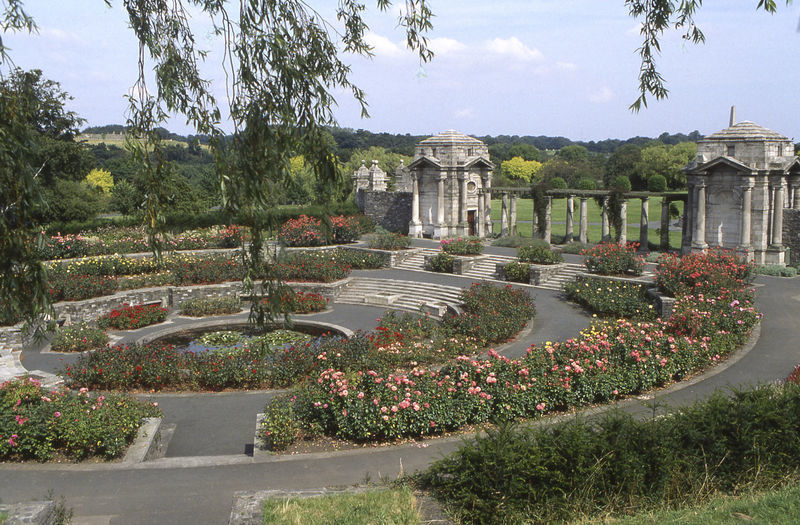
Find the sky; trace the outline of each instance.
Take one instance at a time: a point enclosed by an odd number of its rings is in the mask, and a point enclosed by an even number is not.
[[[736,105],[738,120],[750,120],[800,141],[800,25],[800,1],[785,7],[781,1],[775,16],[756,10],[757,0],[706,0],[695,19],[708,40],[698,45],[684,42],[676,31],[663,36],[658,66],[667,83],[670,97],[633,114],[627,107],[637,98],[639,59],[636,51],[641,42],[638,22],[629,16],[623,0],[429,0],[434,28],[427,34],[436,57],[422,66],[415,54],[404,47],[404,32],[398,27],[395,9],[382,13],[368,0],[369,41],[375,57],[345,56],[352,69],[352,81],[367,93],[371,118],[362,120],[359,107],[346,92],[335,92],[337,121],[341,127],[428,136],[451,128],[472,135],[547,135],[587,141],[694,131],[709,134],[727,127],[731,105]],[[23,5],[39,26],[38,34],[2,35],[16,67],[42,70],[45,77],[59,82],[74,99],[67,105],[93,126],[125,123],[126,95],[137,77],[137,44],[119,0],[109,9],[102,0],[25,0]],[[203,69],[221,100],[225,95],[220,58],[206,23],[198,20],[198,41],[211,51]],[[332,0],[308,0],[309,4],[333,20],[336,3]],[[194,133],[182,118],[173,118],[165,127],[180,134]]]

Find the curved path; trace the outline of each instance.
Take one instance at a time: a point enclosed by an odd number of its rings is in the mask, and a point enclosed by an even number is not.
[[[166,457],[129,467],[116,464],[8,464],[0,466],[0,498],[4,504],[42,498],[51,490],[57,496],[64,495],[76,514],[76,524],[227,523],[233,495],[237,491],[273,489],[297,489],[356,484],[368,479],[389,478],[421,468],[459,446],[460,438],[442,438],[400,446],[368,447],[339,452],[256,458],[244,454],[253,441],[254,415],[263,408],[268,392],[242,393],[157,395],[145,396],[157,400],[165,413],[165,425],[175,425],[175,432],[169,444]],[[662,410],[703,398],[718,388],[738,387],[782,379],[800,362],[800,325],[800,279],[758,277],[757,305],[764,314],[760,337],[753,347],[714,369],[689,386],[681,384],[656,394]],[[571,337],[590,322],[587,314],[567,303],[555,292],[530,288],[538,312],[532,329],[501,350],[508,356],[521,355],[530,344]],[[311,316],[315,319],[352,328],[372,329],[383,308],[337,304],[331,311]],[[467,287],[472,281],[460,277],[406,271],[387,270],[366,272],[369,276]],[[58,355],[26,350],[22,362],[30,369],[51,370],[59,366]],[[636,413],[652,413],[646,402],[633,399],[617,403],[621,408]],[[491,253],[514,254],[514,250],[490,248]]]

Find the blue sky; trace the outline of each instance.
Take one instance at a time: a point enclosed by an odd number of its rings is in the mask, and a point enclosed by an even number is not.
[[[659,65],[671,94],[668,100],[655,102],[636,115],[627,109],[636,97],[639,35],[636,21],[628,16],[622,0],[429,0],[435,16],[430,38],[437,57],[421,67],[415,55],[404,48],[394,12],[381,13],[373,8],[368,17],[375,58],[348,57],[356,84],[367,92],[372,119],[362,120],[357,105],[344,93],[337,93],[337,118],[341,126],[396,133],[432,134],[451,128],[474,135],[559,135],[578,140],[595,140],[696,130],[706,135],[727,126],[729,107],[736,104],[739,120],[751,120],[800,141],[800,61],[799,5],[781,6],[776,16],[756,10],[757,0],[707,0],[696,19],[708,38],[704,45],[685,44],[675,32],[664,37]],[[26,8],[39,24],[39,35],[4,35],[16,65],[25,69],[40,68],[75,98],[69,105],[91,125],[124,123],[126,102],[123,97],[136,79],[137,46],[119,1],[109,10],[101,0],[25,0]],[[219,83],[218,96],[225,98],[219,57],[202,24],[198,33],[212,51],[206,66],[207,75]],[[324,14],[332,12],[335,1],[309,1]],[[176,132],[191,133],[180,118],[166,126]]]

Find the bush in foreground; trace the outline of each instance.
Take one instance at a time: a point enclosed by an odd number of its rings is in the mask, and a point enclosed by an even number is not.
[[[548,247],[539,245],[520,246],[517,251],[517,255],[520,262],[523,262],[539,264],[556,264],[564,261],[563,257],[560,253],[551,251]]]
[[[93,396],[84,388],[80,392],[62,391],[47,391],[34,379],[17,379],[0,384],[0,461],[18,461],[29,460],[46,461],[59,454],[73,461],[97,456],[106,459],[119,457],[136,436],[142,418],[161,416],[160,411],[152,405],[142,403],[130,397],[117,394]]]
[[[126,305],[98,318],[97,322],[100,327],[104,329],[125,330],[131,330],[140,328],[162,322],[166,319],[169,310],[160,306],[159,304],[153,304],[149,305],[136,305],[134,306]]]
[[[197,298],[182,302],[180,306],[182,315],[193,317],[199,317],[230,314],[241,312],[241,302],[239,298],[234,296],[229,297]]]
[[[719,492],[727,493],[772,487],[777,483],[796,476],[800,462],[800,386],[788,384],[782,387],[765,386],[749,391],[735,391],[732,396],[716,394],[708,400],[662,418],[640,421],[620,412],[611,412],[591,421],[575,420],[545,428],[501,428],[464,445],[458,452],[436,463],[417,479],[464,522],[476,523],[557,522],[585,518],[599,518],[614,514],[701,502]]]
[[[577,302],[601,317],[621,317],[638,320],[652,320],[656,318],[657,314],[653,306],[646,298],[646,288],[643,284],[596,278],[578,276],[577,278],[565,284],[565,292],[568,299]]]
[[[617,243],[602,243],[583,251],[584,258],[584,264],[589,272],[597,273],[601,275],[632,275],[637,276],[642,274],[644,269],[645,261],[643,256],[637,254],[638,243],[628,243],[624,246]]]
[[[456,238],[448,238],[440,240],[440,245],[443,252],[448,254],[465,256],[468,255],[477,255],[482,253],[483,249],[483,244],[480,238],[474,237],[460,237]]]
[[[103,347],[108,341],[108,335],[102,330],[89,326],[85,322],[81,324],[60,328],[56,332],[54,337],[51,342],[51,350],[57,352],[81,352]]]

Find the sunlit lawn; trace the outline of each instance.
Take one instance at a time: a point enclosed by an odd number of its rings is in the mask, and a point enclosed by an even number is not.
[[[264,524],[277,525],[325,525],[329,524],[366,525],[370,524],[401,525],[416,525],[422,522],[417,509],[414,496],[408,488],[390,490],[372,490],[361,493],[346,493],[315,497],[280,499],[267,499],[264,503]]]
[[[531,237],[533,208],[531,199],[524,199],[520,198],[517,202],[517,219],[518,234],[524,237]],[[589,242],[594,243],[599,242],[601,237],[601,209],[594,199],[587,199],[588,233]],[[627,209],[627,240],[639,241],[641,203],[640,199],[629,199]],[[562,236],[566,233],[566,198],[553,199],[551,212],[553,237]],[[661,216],[661,197],[652,197],[649,201],[649,242],[658,244],[660,240],[659,232]],[[495,231],[499,233],[502,202],[495,198],[492,202],[492,217],[495,222]],[[574,198],[573,233],[576,240],[578,236],[579,208],[579,198]],[[670,246],[676,248],[680,246],[681,236],[681,231],[670,231]],[[676,201],[679,211],[683,213],[683,202]]]

